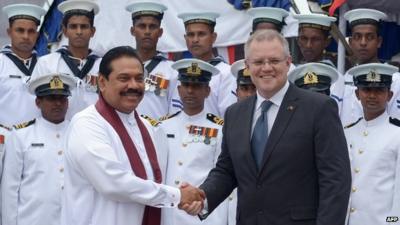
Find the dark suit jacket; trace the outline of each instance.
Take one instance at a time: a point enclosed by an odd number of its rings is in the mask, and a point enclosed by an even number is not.
[[[235,104],[228,108],[225,114],[225,123],[223,129],[222,151],[218,159],[216,167],[212,169],[204,183],[200,186],[206,193],[209,212],[215,209],[231,192],[234,188],[238,187],[237,225],[344,225],[351,185],[351,173],[346,141],[338,115],[337,106],[334,100],[326,96],[297,88],[291,84],[283,100],[269,136],[261,168],[257,172],[255,161],[252,156],[250,146],[252,119],[256,100],[255,96]]]

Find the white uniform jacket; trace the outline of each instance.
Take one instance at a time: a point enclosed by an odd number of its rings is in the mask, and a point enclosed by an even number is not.
[[[385,113],[370,121],[366,121],[362,119],[357,123],[344,129],[348,145],[352,170],[352,189],[350,197],[348,225],[385,225],[394,224],[386,221],[396,217],[400,219],[400,131],[399,124],[395,125],[389,122],[389,117],[387,113]]]
[[[6,126],[10,127],[13,125],[32,120],[40,115],[40,112],[35,103],[35,97],[28,92],[27,81],[30,77],[26,75],[15,65],[13,61],[8,58],[4,53],[0,53],[0,106],[1,110],[0,117],[0,123]]]
[[[75,76],[64,60],[59,52],[53,52],[40,58],[33,72],[32,76],[36,76],[45,74],[58,73],[63,73],[68,74],[72,76],[76,79],[77,87],[71,91],[71,95],[69,98],[69,105],[66,117],[70,119],[78,112],[82,110],[88,106],[95,103],[98,98],[97,89],[98,71],[101,58],[97,58],[93,66],[86,76],[82,79]],[[83,65],[86,61],[82,61]]]
[[[165,59],[160,62],[149,74],[145,79],[145,91],[144,96],[137,109],[138,113],[142,115],[146,115],[152,118],[156,118],[157,119],[168,114],[172,105],[171,102],[174,94],[178,94],[175,90],[177,85],[177,72],[173,69],[171,67],[172,62]],[[145,67],[152,61],[148,60],[150,61],[145,62]]]
[[[145,168],[148,180],[141,179],[134,174],[122,143],[118,135],[111,125],[104,119],[92,105],[79,113],[73,118],[67,133],[65,162],[66,166],[65,181],[65,191],[62,218],[63,225],[141,225],[145,205],[160,207],[175,207],[180,201],[180,191],[176,188],[153,182],[153,175],[149,160],[146,153],[140,132],[133,114],[125,114],[117,112],[134,143]],[[167,154],[165,134],[160,129],[154,129],[143,119],[155,146],[161,171],[165,172]]]
[[[6,144],[6,150],[4,167],[1,186],[2,192],[2,224],[13,225],[60,225],[61,213],[61,198],[63,186],[64,173],[63,150],[63,142],[68,123],[68,120],[56,125],[39,116],[34,123],[32,120],[25,128],[14,129],[9,136],[9,140]]]
[[[204,107],[204,111],[209,112],[223,118],[226,108],[236,102],[237,102],[237,98],[233,92],[232,94],[232,90],[236,90],[236,81],[234,77],[230,71],[230,65],[222,61],[215,66],[220,72],[219,74],[213,75],[209,84],[211,90],[210,95],[206,98]],[[178,94],[177,89],[172,102],[172,110],[170,114],[176,113],[178,111],[182,110],[183,107]]]
[[[162,122],[160,126],[164,131],[168,139],[168,144],[169,148],[166,184],[172,186],[179,187],[183,182],[187,182],[195,186],[199,186],[206,178],[210,170],[214,167],[221,150],[222,130],[222,126],[216,123],[222,123],[222,119],[212,116],[204,111],[191,117],[182,111],[176,115]],[[163,209],[162,220],[164,225],[227,225],[228,209],[227,201],[224,201],[206,220],[202,221],[198,218],[189,215],[183,211],[176,209]]]

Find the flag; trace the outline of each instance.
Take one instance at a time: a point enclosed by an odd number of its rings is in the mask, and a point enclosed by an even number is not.
[[[59,35],[61,31],[61,24],[63,16],[63,15],[57,8],[57,7],[60,3],[64,1],[65,0],[54,0],[51,4],[51,5],[45,16],[41,27],[39,33],[39,37],[37,41],[35,46],[36,50],[37,51],[39,56],[41,56],[49,53],[49,49],[48,48],[51,43],[58,42],[59,40]]]
[[[329,15],[332,16],[333,16],[336,10],[337,9],[342,5],[347,2],[345,1],[347,0],[333,0],[333,2],[329,9]]]

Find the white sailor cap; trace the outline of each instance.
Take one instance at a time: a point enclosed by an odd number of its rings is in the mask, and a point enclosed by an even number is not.
[[[302,65],[298,66],[288,74],[288,80],[295,84],[297,86],[301,88],[308,89],[314,91],[324,91],[329,89],[331,85],[338,79],[338,71],[333,67],[329,65],[322,63],[307,63]]]
[[[348,74],[354,75],[353,76],[354,85],[358,87],[390,87],[392,80],[392,75],[399,70],[398,67],[387,64],[379,63],[369,63],[367,64],[363,64],[352,68],[348,70]]]
[[[361,9],[357,9],[351,10],[349,11],[344,14],[344,18],[349,22],[351,27],[352,27],[359,24],[371,24],[376,25],[378,24],[380,20],[384,19],[388,16],[386,14],[380,11],[372,9],[360,8]]]
[[[249,9],[248,13],[252,16],[253,20],[253,29],[257,24],[262,22],[266,22],[274,24],[279,27],[280,30],[284,24],[285,25],[284,19],[290,14],[285,10],[280,8],[272,7],[255,7],[257,8],[253,8]]]
[[[203,23],[208,24],[212,26],[215,26],[216,22],[216,20],[220,15],[220,14],[213,12],[203,12],[201,13],[184,13],[178,14],[178,17],[183,20],[184,24],[187,25],[193,23]]]
[[[188,59],[184,59],[177,61],[176,62],[172,64],[172,68],[178,71],[178,80],[182,82],[201,83],[208,83],[211,79],[212,76],[217,74],[220,72],[217,68],[210,64],[202,60],[192,58]]]
[[[329,31],[332,23],[336,21],[335,17],[326,16],[328,15],[313,13],[315,14],[293,14],[293,17],[298,20],[299,24],[299,27],[309,27]]]
[[[81,11],[88,12],[92,12],[92,10],[95,15],[99,12],[99,7],[97,3],[93,0],[68,0],[63,2],[58,5],[58,9],[64,14],[69,13],[74,13],[74,11]]]
[[[136,18],[136,17],[145,15],[148,16],[153,16],[160,20],[163,18],[164,10],[165,12],[168,8],[164,5],[160,3],[149,1],[136,1],[129,4],[125,7],[126,10],[132,14],[132,19]]]
[[[57,95],[61,95],[70,96],[71,94],[71,90],[76,87],[76,81],[71,75],[60,73],[51,73],[53,74],[41,75],[34,77],[29,81],[28,85],[30,93],[37,96]]]
[[[26,19],[33,20],[36,24],[40,24],[41,17],[47,12],[43,9],[43,8],[36,5],[30,4],[11,4],[13,5],[8,5],[2,8],[3,12],[7,15],[9,20],[22,19]]]
[[[238,84],[252,84],[251,77],[249,70],[246,68],[245,61],[244,59],[234,62],[231,66],[231,72],[234,77],[235,77]]]

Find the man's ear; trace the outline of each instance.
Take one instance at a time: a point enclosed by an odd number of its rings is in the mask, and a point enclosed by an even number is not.
[[[358,87],[355,91],[356,96],[359,101],[360,99],[359,94],[359,90]]]
[[[106,77],[103,75],[99,74],[98,81],[98,88],[101,93],[104,89],[106,84],[105,84],[107,81]]]
[[[130,32],[133,37],[135,37],[134,33],[135,29],[135,28],[136,27],[132,26],[131,25]]]
[[[215,32],[214,31],[212,35],[213,37],[213,44],[214,44],[217,38],[217,33]]]

